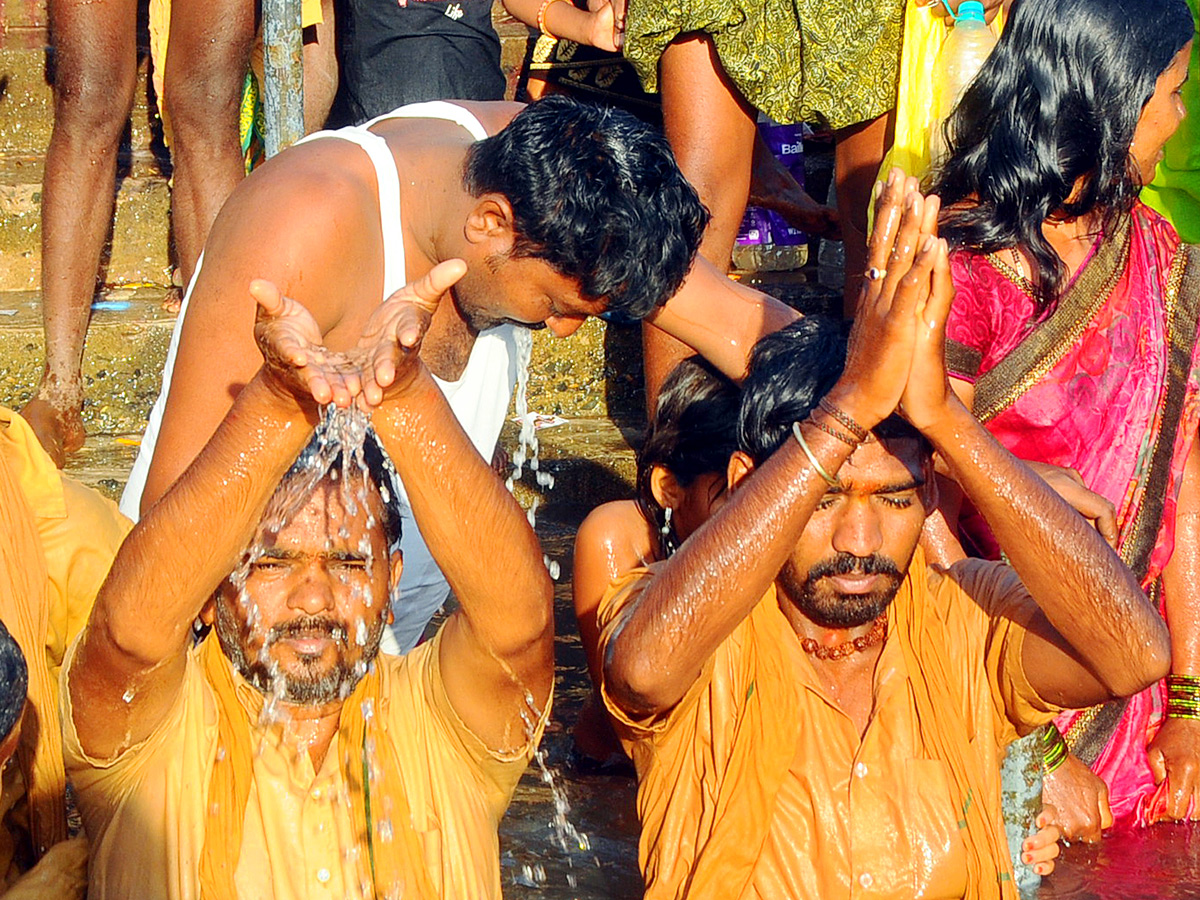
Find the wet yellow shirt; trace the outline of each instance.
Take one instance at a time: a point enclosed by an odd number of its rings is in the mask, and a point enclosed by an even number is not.
[[[648,887],[646,899],[712,897],[772,900],[839,897],[928,898],[999,895],[993,884],[968,891],[965,847],[947,763],[923,754],[910,672],[895,632],[896,603],[889,612],[889,632],[874,677],[875,707],[863,737],[821,684],[779,606],[773,586],[747,620],[721,645],[685,698],[666,716],[650,722],[632,721],[605,697],[623,741],[639,772],[640,861]],[[1020,663],[1024,626],[1035,607],[1010,567],[969,559],[944,573],[927,569],[928,590],[908,593],[927,605],[923,622],[929,643],[942,648],[945,664],[962,693],[949,701],[961,705],[998,805],[1000,749],[1018,735],[1048,721],[1058,710],[1040,699],[1026,680]],[[642,568],[613,585],[600,610],[606,642],[651,574]]]
[[[206,796],[217,749],[217,708],[196,653],[192,651],[178,700],[153,736],[112,760],[92,760],[81,750],[70,715],[65,715],[65,751],[86,828],[92,839],[89,900],[199,900],[198,866],[203,846]],[[405,739],[397,749],[401,778],[434,886],[444,897],[477,900],[501,897],[497,825],[540,737],[507,754],[490,750],[460,721],[445,693],[438,664],[439,636],[402,657],[378,656],[384,702],[377,714],[387,718],[389,732]],[[361,898],[358,848],[349,836],[354,835],[336,737],[316,772],[307,755],[280,741],[277,727],[253,729],[263,748],[254,755],[254,783],[246,809],[244,836],[235,881],[239,897],[302,900]],[[236,693],[254,722],[262,695],[238,677]],[[64,683],[63,710],[71,710]]]
[[[0,463],[8,470],[21,498],[0,497],[10,513],[22,506],[27,509],[38,539],[38,547],[16,547],[3,557],[17,564],[30,553],[40,553],[45,566],[45,590],[40,594],[26,590],[10,593],[15,585],[27,582],[18,572],[0,575],[0,615],[30,658],[30,642],[44,643],[44,660],[50,679],[50,695],[39,700],[49,708],[57,702],[56,686],[65,651],[86,622],[97,593],[124,538],[133,525],[119,513],[114,503],[59,471],[27,423],[14,411],[0,407]],[[0,888],[9,885],[31,864],[24,778],[16,762],[4,767],[0,797]],[[21,623],[39,623],[40,635],[23,635]],[[78,855],[56,854],[56,858],[78,861]],[[28,605],[44,601],[46,609],[34,609]],[[15,541],[16,534],[4,534],[4,540]],[[20,615],[11,604],[23,604]]]

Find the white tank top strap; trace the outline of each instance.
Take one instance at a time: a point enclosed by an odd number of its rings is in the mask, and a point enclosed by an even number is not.
[[[442,100],[409,104],[374,118],[361,127],[369,129],[374,124],[384,120],[398,118],[422,118],[439,119],[453,122],[461,126],[477,141],[486,140],[489,136],[486,130],[472,112],[454,103]]]
[[[316,132],[301,139],[297,144],[325,138],[337,138],[357,144],[366,152],[372,163],[376,173],[380,214],[381,233],[384,253],[384,299],[406,284],[406,265],[400,213],[400,185],[394,157],[385,139],[361,127],[349,127],[340,129]]]

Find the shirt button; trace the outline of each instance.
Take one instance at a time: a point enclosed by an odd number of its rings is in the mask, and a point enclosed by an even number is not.
[[[869,873],[865,872],[859,876],[859,882],[862,888],[869,889],[873,883],[873,878]]]
[[[313,788],[310,795],[313,800],[319,800],[321,796],[321,792],[319,788]]]
[[[316,876],[318,881],[323,884],[328,882],[330,879],[330,871],[326,868],[322,868],[317,871]]]
[[[861,761],[855,764],[854,770],[856,777],[863,778],[868,774],[868,767]]]

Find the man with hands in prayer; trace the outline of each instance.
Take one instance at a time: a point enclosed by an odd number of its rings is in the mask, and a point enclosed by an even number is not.
[[[936,237],[937,199],[917,194],[914,182],[892,179],[880,198],[867,278],[848,344],[842,324],[807,318],[761,340],[751,360],[739,422],[741,449],[729,459],[729,501],[669,559],[615,581],[601,607],[604,698],[639,772],[640,864],[649,898],[1016,897],[1000,810],[999,765],[1005,744],[1048,721],[1064,707],[1083,707],[1133,693],[1166,674],[1171,652],[1166,628],[1134,578],[1095,529],[990,436],[948,388],[943,349],[946,318],[953,296],[945,243]],[[1012,565],[966,559],[944,568],[927,563],[918,539],[935,502],[934,452],[988,521]],[[1051,828],[1024,842],[1023,858],[1044,873],[1057,850]]]
[[[432,311],[466,267],[451,259],[376,309],[353,351],[329,352],[309,311],[264,282],[255,289],[260,306],[255,332],[264,361],[198,457],[129,535],[66,666],[63,695],[68,767],[92,846],[89,896],[96,900],[139,897],[233,900],[237,897],[500,897],[497,824],[545,726],[553,678],[552,590],[536,538],[516,503],[464,433],[417,353]],[[425,539],[461,603],[434,638],[403,658],[378,653],[390,586],[401,574],[392,493],[381,454],[392,459]],[[379,446],[368,436],[366,475],[352,461],[337,478],[292,462],[307,448],[324,403],[368,409]],[[503,571],[479,555],[478,547],[504,547]],[[192,624],[198,615],[213,631],[194,647]],[[290,503],[290,514],[278,519],[271,512]]]

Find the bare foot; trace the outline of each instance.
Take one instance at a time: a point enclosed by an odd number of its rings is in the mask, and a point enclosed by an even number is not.
[[[76,452],[83,446],[86,435],[81,413],[82,401],[63,410],[46,399],[36,396],[20,411],[22,416],[30,426],[47,452],[59,468],[63,467],[69,454]]]
[[[182,289],[174,285],[168,288],[161,303],[161,308],[168,313],[178,314],[181,308],[182,302]]]

